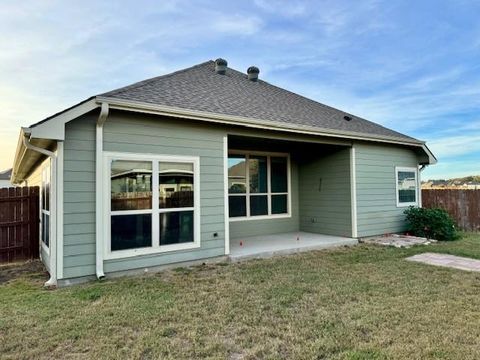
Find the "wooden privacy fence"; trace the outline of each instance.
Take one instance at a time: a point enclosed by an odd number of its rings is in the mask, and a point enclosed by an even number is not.
[[[440,208],[446,210],[455,220],[460,229],[467,231],[480,231],[480,190],[456,189],[422,189],[422,206],[428,208]]]
[[[18,188],[4,188],[0,189],[0,263],[11,262],[19,260],[38,258],[39,254],[39,187],[20,187]]]

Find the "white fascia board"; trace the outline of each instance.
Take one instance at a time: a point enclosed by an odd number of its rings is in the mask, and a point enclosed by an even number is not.
[[[381,142],[421,147],[425,142],[411,141],[394,137],[355,133],[302,125],[292,125],[282,122],[266,121],[238,116],[212,113],[178,108],[152,104],[142,102],[106,97],[97,97],[97,102],[100,103],[104,102],[108,103],[111,109],[130,111],[177,117],[225,124],[230,125],[238,125],[262,129],[282,131],[304,134],[360,140]]]
[[[100,106],[93,98],[72,108],[44,122],[29,128],[31,134],[31,138],[37,138],[57,140],[65,140],[65,124],[70,121]]]
[[[427,146],[428,145],[424,144],[423,143],[422,148],[427,155],[429,160],[429,165],[433,165],[437,163],[438,161],[431,151]]]

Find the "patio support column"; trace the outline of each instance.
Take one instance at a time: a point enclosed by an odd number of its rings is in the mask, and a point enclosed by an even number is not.
[[[225,246],[225,255],[230,255],[230,246],[229,223],[229,210],[228,187],[228,135],[224,135],[223,140],[223,150],[224,172],[224,225],[225,229],[224,231],[225,243],[224,248]]]
[[[355,148],[352,143],[350,150],[350,174],[351,196],[351,216],[352,234],[352,238],[358,238],[357,229],[357,206],[356,183],[356,165]]]

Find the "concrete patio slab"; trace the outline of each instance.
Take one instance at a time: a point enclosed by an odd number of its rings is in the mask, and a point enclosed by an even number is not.
[[[330,248],[334,247],[354,245],[358,244],[357,239],[319,234],[304,232],[293,232],[291,233],[284,233],[269,235],[250,237],[231,239],[230,244],[230,253],[229,257],[231,261],[237,261],[252,258],[261,258],[270,257],[276,255],[282,255],[306,251]]]
[[[473,259],[469,258],[456,256],[452,255],[435,253],[422,253],[405,259],[409,261],[419,262],[431,265],[458,269],[468,271],[480,272],[480,260]]]

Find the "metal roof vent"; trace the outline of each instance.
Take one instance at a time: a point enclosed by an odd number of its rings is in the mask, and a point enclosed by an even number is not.
[[[348,115],[345,115],[343,118],[345,119],[343,120],[350,121],[352,120],[352,117]]]
[[[257,67],[253,66],[252,66],[247,69],[248,79],[252,81],[257,81],[258,79],[258,75],[260,71]]]
[[[226,60],[221,58],[219,58],[215,60],[215,72],[218,74],[224,75],[226,73],[226,69],[228,64]]]

